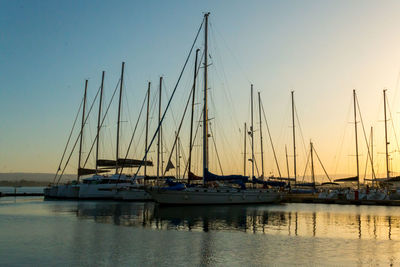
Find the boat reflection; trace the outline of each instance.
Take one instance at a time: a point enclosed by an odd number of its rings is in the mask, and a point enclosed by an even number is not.
[[[213,206],[163,207],[150,202],[144,203],[93,202],[78,202],[76,208],[71,210],[81,219],[89,219],[101,223],[109,223],[117,225],[149,228],[166,230],[207,231],[237,231],[253,233],[274,234],[281,234],[293,236],[327,237],[338,238],[396,240],[400,239],[400,216],[398,216],[400,209],[396,207],[372,207],[342,206],[338,205],[333,208],[328,205],[296,204],[261,206],[257,205]]]

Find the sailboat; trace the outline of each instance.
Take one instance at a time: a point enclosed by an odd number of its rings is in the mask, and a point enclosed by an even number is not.
[[[281,198],[281,193],[273,189],[257,188],[246,188],[244,183],[248,182],[248,177],[240,175],[235,175],[221,176],[214,174],[209,171],[208,139],[209,134],[208,129],[208,110],[207,101],[208,97],[207,93],[208,89],[207,85],[208,51],[208,20],[210,12],[204,15],[204,95],[203,118],[203,143],[202,147],[203,153],[203,173],[202,180],[203,182],[201,186],[188,186],[170,181],[170,187],[164,187],[159,186],[155,187],[147,187],[146,189],[157,203],[167,205],[194,205],[217,204],[229,204],[270,203],[279,202]],[[207,187],[208,182],[223,182],[225,181],[234,181],[242,186],[238,187],[229,186]],[[191,172],[189,176],[195,177]]]
[[[96,171],[99,165],[107,169],[111,169],[115,168],[115,174],[110,176],[100,175],[96,172],[96,174],[89,178],[84,179],[82,184],[80,186],[79,195],[79,199],[120,199],[123,197],[117,193],[125,191],[126,188],[131,187],[138,188],[137,193],[138,197],[129,200],[146,200],[150,199],[150,195],[146,193],[143,189],[139,189],[141,186],[137,184],[137,179],[132,179],[132,176],[130,176],[123,174],[119,170],[125,167],[139,167],[143,162],[134,159],[120,158],[119,146],[120,136],[120,127],[121,107],[123,88],[124,70],[125,62],[122,62],[121,76],[120,80],[119,101],[118,110],[117,131],[116,154],[116,160],[98,160],[98,147],[97,145],[96,157]],[[98,127],[97,140],[97,144],[99,139],[98,137],[100,129],[100,124]],[[150,165],[153,163],[145,162],[145,165]],[[99,109],[99,118],[101,113]]]
[[[131,201],[148,201],[152,200],[151,195],[144,190],[144,184],[141,184],[136,183],[137,179],[143,178],[144,183],[148,180],[152,178],[147,175],[147,166],[150,165],[147,159],[147,155],[145,152],[145,157],[143,161],[144,162],[143,167],[144,165],[144,173],[143,177],[137,177],[139,176],[134,177],[132,184],[122,187],[117,189],[117,193],[115,194],[114,199],[118,200]],[[150,96],[150,88],[151,84],[149,81],[147,92],[147,109],[146,113],[145,142],[145,148],[147,148],[148,141],[149,121]],[[161,111],[161,95],[162,81],[162,77],[160,77],[159,103],[159,115]]]
[[[100,96],[98,122],[96,140],[96,169],[88,169],[81,166],[82,145],[84,125],[86,124],[87,116],[85,113],[87,88],[88,80],[85,81],[85,90],[83,102],[81,131],[79,137],[80,141],[77,177],[77,180],[71,183],[63,184],[55,184],[44,189],[44,194],[45,198],[87,199],[114,199],[120,190],[131,186],[140,187],[132,177],[118,172],[118,170],[124,167],[137,167],[143,164],[143,162],[135,159],[120,159],[119,154],[120,120],[124,69],[125,64],[123,61],[122,66],[120,82],[117,133],[117,139],[116,160],[111,160],[99,159],[99,141],[100,129],[102,125],[101,119],[102,97],[103,93],[104,77],[105,72],[102,73],[102,80],[100,90]],[[138,200],[149,200],[151,196],[142,189],[138,191]],[[115,168],[115,174],[111,175],[103,175],[102,173],[108,172]],[[80,180],[80,176],[91,175],[91,177]],[[146,160],[145,165],[152,165],[152,163]]]

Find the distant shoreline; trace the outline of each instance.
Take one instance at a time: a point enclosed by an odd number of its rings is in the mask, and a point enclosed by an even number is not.
[[[50,184],[50,181],[34,181],[21,180],[17,181],[0,181],[0,187],[31,187],[46,186]]]
[[[18,172],[16,173],[0,173],[0,186],[46,186],[50,183],[54,181],[55,175],[54,173],[24,173]],[[70,174],[64,174],[59,182],[65,183],[76,179],[76,175]]]

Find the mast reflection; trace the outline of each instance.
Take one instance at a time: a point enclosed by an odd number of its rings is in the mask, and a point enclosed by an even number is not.
[[[138,227],[168,230],[201,231],[205,232],[216,231],[237,231],[258,234],[278,234],[299,236],[368,239],[396,240],[400,239],[400,216],[387,215],[378,207],[373,207],[370,213],[364,212],[343,206],[337,206],[333,209],[322,209],[322,205],[309,205],[303,210],[303,206],[289,204],[285,205],[264,205],[207,206],[169,207],[159,206],[153,203],[95,202],[78,202],[76,208],[73,212],[81,219],[89,219],[99,223],[106,223],[124,226]]]

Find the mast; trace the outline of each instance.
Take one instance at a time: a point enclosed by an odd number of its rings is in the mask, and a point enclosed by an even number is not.
[[[313,144],[311,140],[310,142],[310,149],[311,165],[311,171],[312,181],[314,189],[315,189],[315,176],[314,169],[313,154]]]
[[[387,123],[386,106],[386,89],[383,90],[384,102],[384,113],[385,131],[385,140],[386,158],[386,175],[389,180],[390,177],[389,164],[389,160],[388,145],[389,145],[387,133]]]
[[[294,113],[295,115],[294,106],[294,91],[291,91],[292,109],[292,119],[293,137],[293,148],[294,166],[294,172],[295,186],[297,182],[297,178],[296,161],[296,150],[295,133],[295,118]]]
[[[81,168],[81,159],[82,151],[83,137],[83,133],[85,121],[85,110],[86,106],[87,90],[88,80],[85,80],[84,98],[82,114],[82,121],[81,125],[80,142],[79,152],[78,167],[78,171],[77,180],[79,183],[80,176],[79,171]]]
[[[151,82],[148,82],[147,99],[147,103],[146,120],[145,138],[145,155],[144,172],[144,177],[146,177],[147,173],[147,152],[146,154],[148,143],[148,139],[149,117],[150,99],[150,94]]]
[[[246,176],[246,166],[247,160],[246,145],[247,129],[246,123],[244,123],[244,160],[243,165],[244,163],[243,168],[243,176]]]
[[[99,107],[98,116],[97,136],[96,145],[96,160],[95,164],[96,168],[96,175],[98,171],[98,164],[99,146],[99,140],[100,136],[101,120],[102,102],[103,95],[104,81],[105,71],[103,71],[102,74],[101,86],[100,91]]]
[[[188,172],[188,176],[190,175],[191,171],[192,149],[193,131],[194,110],[195,98],[196,80],[197,74],[198,54],[200,50],[201,49],[197,49],[196,52],[195,60],[194,75],[193,83],[192,100],[191,119],[190,134],[189,145]],[[190,183],[190,179],[188,179],[189,184]]]
[[[179,168],[178,165],[179,149],[179,144],[178,135],[177,131],[175,131],[176,145],[175,153],[176,161],[176,165],[175,169],[176,173],[176,178],[179,179],[178,168]]]
[[[251,128],[250,126],[251,137],[252,155],[252,179],[254,179],[254,133],[253,116],[253,84],[251,84]]]
[[[160,156],[161,138],[161,127],[160,123],[161,119],[161,106],[162,88],[162,75],[159,80],[159,108],[158,121],[159,129],[158,134],[157,153],[157,179],[159,179],[160,163]]]
[[[180,138],[178,134],[177,135],[177,149],[176,147],[177,153],[177,164],[176,162],[177,168],[177,177],[179,180],[180,176]]]
[[[207,95],[208,85],[207,81],[208,55],[208,17],[210,13],[205,13],[204,16],[205,21],[204,36],[205,45],[204,52],[204,99],[203,122],[203,185],[205,182],[205,178],[206,174],[208,171],[208,114]]]
[[[120,120],[121,112],[122,94],[123,84],[124,72],[124,68],[125,62],[122,62],[121,76],[120,80],[120,84],[119,101],[118,112],[117,129],[117,133],[116,152],[116,175],[118,172],[118,167],[119,149],[120,130]]]
[[[261,178],[264,179],[264,167],[263,150],[263,142],[262,131],[262,127],[261,110],[261,103],[260,92],[258,92],[258,96],[259,112],[259,116],[260,130],[260,134],[261,152],[261,157],[262,169],[262,173]]]
[[[371,165],[372,179],[372,183],[374,186],[374,179],[375,181],[374,172],[374,167],[373,162],[374,158],[373,149],[373,128],[371,125],[371,129],[370,138],[371,138],[370,142],[371,146]]]
[[[290,181],[289,165],[288,156],[287,150],[287,146],[285,144],[285,148],[286,162],[287,172],[288,178],[288,180],[289,186],[291,182]]]
[[[356,92],[354,88],[353,93],[353,98],[354,110],[354,114],[355,132],[355,136],[356,154],[356,159],[357,177],[357,189],[361,188],[360,187],[359,176],[359,164],[358,147],[358,143],[357,128],[357,124],[356,107]]]

